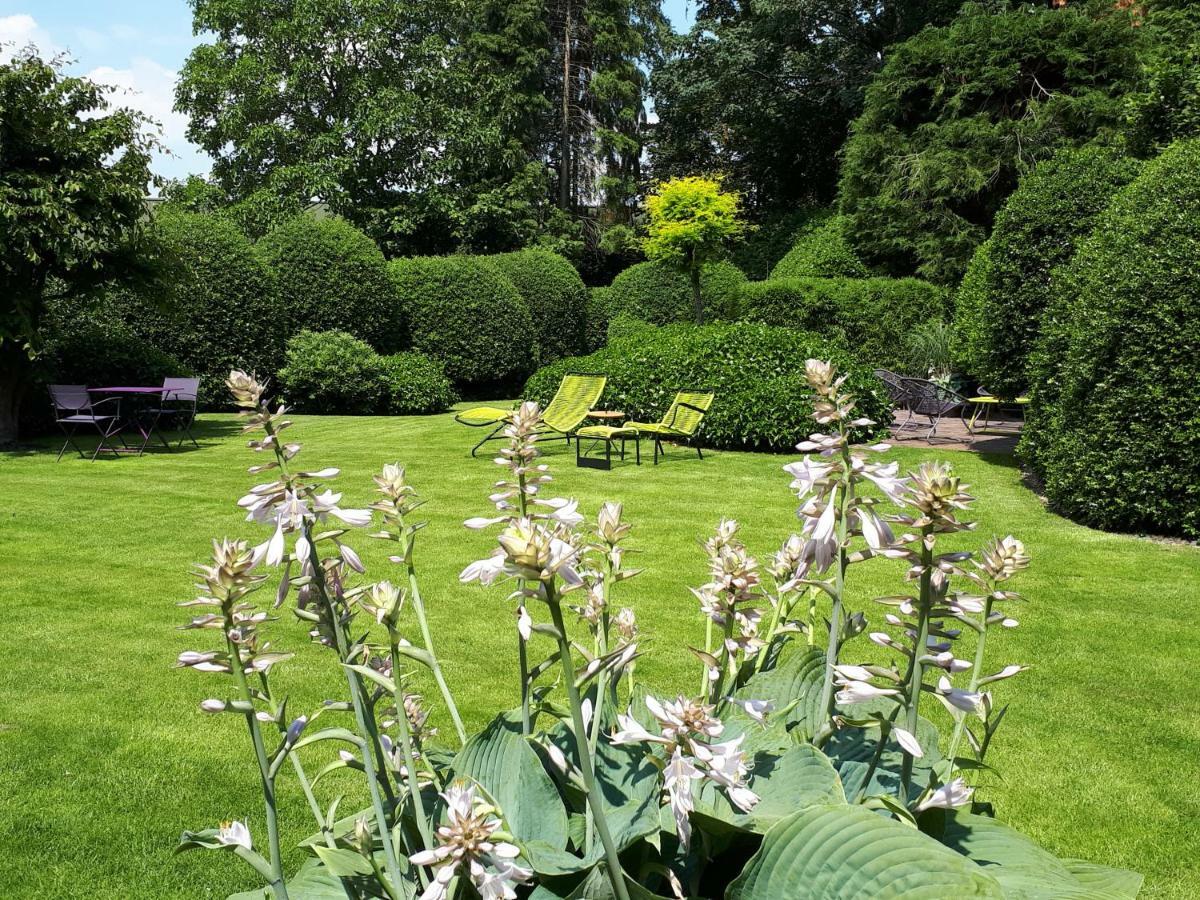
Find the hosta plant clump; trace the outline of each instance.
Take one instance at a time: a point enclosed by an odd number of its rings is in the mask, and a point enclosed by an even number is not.
[[[1133,897],[1141,883],[1136,874],[1054,857],[996,819],[973,793],[1007,708],[1001,702],[1005,682],[1026,666],[992,657],[991,630],[1015,626],[1020,597],[1009,584],[1031,561],[1016,537],[991,538],[976,552],[943,549],[943,538],[970,529],[971,496],[947,466],[930,463],[907,475],[883,457],[887,446],[852,447],[849,436],[868,425],[832,364],[810,360],[806,372],[817,430],[799,445],[803,458],[784,467],[798,499],[798,528],[768,558],[755,557],[732,520],[722,520],[703,544],[708,580],[691,587],[697,624],[695,681],[688,692],[668,695],[638,680],[638,660],[648,647],[636,618],[636,531],[617,502],[586,512],[572,499],[552,496],[550,474],[538,451],[539,407],[528,401],[513,416],[487,508],[464,524],[497,537],[489,555],[465,562],[460,578],[489,593],[499,619],[509,618],[519,673],[512,710],[500,711],[482,731],[467,733],[454,698],[454,671],[442,671],[417,571],[418,495],[400,463],[381,468],[370,508],[350,508],[329,485],[338,470],[302,466],[285,408],[268,403],[264,385],[237,371],[228,379],[255,451],[257,484],[238,502],[263,541],[216,540],[190,601],[197,644],[177,659],[213,686],[200,710],[218,719],[241,718],[265,797],[262,820],[231,820],[183,835],[180,850],[209,849],[240,857],[262,881],[246,898],[537,898],[646,898],[963,897],[1068,896]],[[312,641],[344,678],[344,691],[308,711],[292,707],[283,688],[292,651],[270,637],[281,610],[307,623]],[[848,580],[881,557],[905,561],[906,581],[866,610],[849,603]],[[285,872],[280,821],[312,818],[304,864]],[[395,569],[383,581],[369,578],[356,547],[362,537],[387,541]],[[326,776],[339,771],[363,779],[361,810],[329,791]],[[307,803],[283,808],[277,790],[282,779],[295,782]],[[417,697],[409,678],[418,666],[428,670],[435,689]],[[438,733],[428,723],[434,705],[449,724]]]

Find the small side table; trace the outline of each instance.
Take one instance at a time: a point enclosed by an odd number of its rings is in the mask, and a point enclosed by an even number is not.
[[[608,421],[624,420],[626,417],[626,413],[618,410],[590,410],[587,415],[590,418]]]
[[[622,461],[625,457],[625,441],[632,440],[635,444],[636,462],[640,466],[640,434],[636,429],[607,425],[590,425],[579,428],[575,434],[576,440],[577,467],[587,467],[608,470],[612,468],[612,451],[614,442],[620,441],[619,453]],[[604,457],[589,456],[588,452],[598,443],[603,443],[605,450]],[[587,451],[582,446],[582,440],[590,440]]]
[[[1020,427],[1024,422],[1024,409],[1030,402],[1029,397],[1018,397],[1011,401],[1005,401],[993,395],[982,395],[968,398],[968,402],[974,406],[974,410],[967,424],[968,431],[973,439],[976,434],[1010,434],[1020,431]],[[991,428],[990,418],[992,411],[1005,406],[1012,407],[1021,413],[1021,422],[1013,428]],[[977,425],[982,415],[982,426]]]

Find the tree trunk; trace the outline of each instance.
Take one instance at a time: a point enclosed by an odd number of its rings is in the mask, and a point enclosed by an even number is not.
[[[561,112],[559,206],[564,212],[570,208],[571,164],[570,105],[571,93],[571,56],[572,4],[568,1],[565,8],[565,17],[563,31],[563,66]]]
[[[704,324],[704,312],[700,280],[700,267],[693,261],[690,270],[690,277],[693,297],[693,301],[695,324],[700,325]]]
[[[27,382],[25,375],[29,367],[27,354],[24,349],[10,341],[0,341],[0,446],[12,445],[18,440],[19,416],[21,401],[26,390]]]

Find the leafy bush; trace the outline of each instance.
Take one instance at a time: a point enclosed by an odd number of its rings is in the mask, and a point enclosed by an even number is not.
[[[256,255],[249,241],[229,219],[220,216],[165,210],[157,215],[156,225],[175,267],[170,294],[166,298],[139,296],[119,289],[102,300],[95,316],[124,321],[135,335],[181,361],[190,371],[203,376],[201,398],[209,404],[225,397],[221,381],[233,366],[265,373],[274,372],[282,361],[287,334],[280,324],[285,317],[273,274]]]
[[[962,365],[993,393],[1012,398],[1029,389],[1028,357],[1039,334],[1041,317],[1050,300],[1051,272],[1071,258],[1077,242],[1090,232],[1097,216],[1106,208],[1114,193],[1134,178],[1140,165],[1113,148],[1093,146],[1062,151],[1039,165],[1024,178],[997,217],[991,237],[978,248],[956,297],[955,322]]]
[[[1138,29],[1131,27],[1131,11],[1114,10],[1111,2],[1072,3],[1056,9],[1049,5],[967,3],[949,26],[928,28],[889,50],[885,64],[865,93],[863,109],[845,146],[839,190],[839,206],[850,219],[849,238],[867,264],[895,275],[918,275],[943,285],[958,282],[975,248],[987,237],[994,217],[1031,164],[1065,146],[1077,146],[1117,129],[1125,118],[1124,96],[1138,81]]]
[[[537,336],[528,306],[511,282],[490,265],[476,257],[450,256],[446,257],[420,257],[392,260],[389,266],[399,305],[410,329],[412,348],[443,362],[447,374],[456,385],[472,392],[501,391],[527,375],[537,365]]]
[[[836,279],[808,278],[804,279],[782,279],[748,283],[742,287],[743,315],[747,320],[817,332],[842,341],[853,349],[856,357],[871,366],[907,371],[909,358],[905,345],[910,331],[926,323],[945,320],[948,310],[947,293],[941,288],[916,279],[869,278],[865,279],[840,278]]]
[[[304,330],[289,340],[286,364],[278,376],[281,389],[290,407],[305,413],[348,415],[392,414],[397,415],[424,414],[444,411],[457,399],[440,363],[420,353],[410,352],[381,357],[365,342],[343,331],[315,332]]]
[[[610,302],[610,316],[623,313],[653,324],[664,324],[693,321],[693,299],[687,276],[663,263],[650,261],[633,266],[618,275],[611,285]],[[701,275],[701,292],[705,309],[711,319],[731,319],[737,317],[738,291],[746,279],[742,272],[729,262],[722,261],[705,265]]]
[[[261,239],[256,246],[261,257],[275,272],[286,308],[291,332],[342,330],[365,340],[381,353],[403,349],[405,339],[404,323],[399,314],[383,254],[369,237],[344,220],[335,217],[319,218],[309,215],[299,215],[288,220]]]
[[[811,359],[803,366],[807,412],[824,436],[784,469],[799,500],[797,529],[761,569],[732,519],[724,519],[702,546],[710,580],[693,590],[704,622],[697,695],[669,697],[635,681],[640,656],[655,646],[639,636],[636,610],[616,605],[638,570],[628,567],[633,532],[619,503],[605,503],[590,522],[574,501],[544,495],[551,477],[536,442],[542,411],[529,401],[514,412],[497,484],[480,487],[488,509],[468,525],[499,532],[486,557],[469,562],[458,577],[517,601],[515,666],[489,659],[498,678],[511,671],[515,706],[468,735],[433,639],[416,562],[420,499],[402,464],[388,464],[375,477],[371,509],[342,509],[329,483],[340,470],[297,465],[294,434],[285,453],[273,431],[281,412],[263,398],[263,386],[238,371],[228,378],[256,450],[271,453],[282,480],[253,489],[249,515],[266,540],[213,542],[211,564],[200,566],[195,600],[206,612],[186,625],[197,644],[176,659],[213,685],[200,710],[244,732],[264,796],[265,840],[241,820],[182,834],[178,850],[234,853],[270,886],[256,893],[293,897],[386,896],[442,898],[454,880],[474,896],[639,899],[681,896],[746,900],[834,896],[1005,897],[1037,884],[1045,896],[1134,898],[1142,883],[1138,874],[1056,858],[995,818],[973,788],[1006,712],[1006,681],[1028,667],[999,661],[990,634],[1016,624],[1005,612],[1019,597],[1009,582],[1031,564],[1023,543],[1011,536],[963,550],[973,502],[947,464],[928,462],[904,476],[873,447],[853,447],[853,421],[863,414],[828,362]],[[345,693],[317,708],[354,710],[333,724],[285,706],[283,680],[309,677],[308,665],[294,669],[267,606],[290,603],[315,632],[329,671],[345,675]],[[279,776],[294,769],[304,788],[319,834],[305,863],[289,878],[280,830]],[[870,667],[855,664],[868,644],[860,566],[881,566],[884,556],[906,563],[905,595],[878,598],[891,611],[871,632]],[[362,780],[370,805],[333,823],[326,813],[330,784],[304,772],[332,757],[319,771]],[[364,530],[391,548],[400,581],[366,581],[358,537]],[[406,677],[419,665],[454,726],[437,734]],[[527,662],[549,639],[556,650],[533,668]],[[929,719],[936,700],[955,713]],[[303,578],[296,578],[295,557],[306,559]],[[624,861],[641,861],[633,877]]]
[[[1069,265],[1055,279],[1056,301],[1047,312],[1044,334],[1035,355],[1033,405],[1020,449],[1043,479],[1047,496],[1060,511],[1087,524],[1123,531],[1142,531],[1200,537],[1200,318],[1200,290],[1200,200],[1200,140],[1175,143],[1118,194]]]
[[[404,352],[381,357],[384,383],[385,407],[388,413],[394,415],[410,415],[440,413],[446,410],[456,401],[457,397],[441,363],[423,354],[415,352]]]
[[[846,237],[847,219],[843,216],[834,216],[820,226],[802,233],[787,253],[773,268],[770,275],[771,279],[816,277],[827,278],[837,277],[866,278],[870,273],[850,245]]]
[[[611,287],[594,287],[589,289],[586,315],[585,338],[585,352],[592,352],[604,346],[607,342],[607,332],[610,318],[611,292]]]
[[[798,437],[811,431],[804,373],[806,359],[816,356],[833,358],[850,374],[848,389],[858,397],[863,414],[882,424],[892,421],[887,393],[872,372],[835,343],[812,333],[747,323],[698,326],[680,324],[653,329],[642,326],[587,357],[559,361],[538,371],[526,385],[522,396],[547,403],[564,375],[573,372],[600,372],[610,377],[604,395],[605,404],[625,411],[633,420],[658,421],[679,389],[709,389],[716,391],[716,399],[704,423],[700,438],[707,447],[788,450]]]
[[[541,360],[547,362],[566,356],[576,355],[586,350],[587,289],[575,268],[563,256],[545,250],[529,249],[480,258],[493,265],[511,282],[528,306],[537,334]]]
[[[829,208],[816,206],[805,206],[797,209],[768,212],[749,230],[744,240],[733,249],[729,259],[752,280],[762,280],[768,278],[773,268],[801,238],[826,223],[833,213]]]

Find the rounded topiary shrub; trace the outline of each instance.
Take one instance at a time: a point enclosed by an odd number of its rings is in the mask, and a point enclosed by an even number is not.
[[[748,320],[818,332],[830,338],[840,340],[853,349],[856,357],[872,367],[904,371],[909,363],[908,338],[913,331],[926,323],[945,320],[948,315],[948,295],[944,289],[917,279],[867,278],[805,278],[772,280],[746,284],[742,290],[743,315]],[[908,374],[924,376],[929,373],[913,372]]]
[[[554,252],[537,249],[528,249],[480,258],[493,265],[512,283],[527,304],[537,332],[541,361],[546,362],[566,356],[576,355],[586,350],[586,339],[588,290],[577,271],[568,260]]]
[[[856,278],[866,278],[870,273],[847,241],[845,232],[847,220],[842,216],[834,216],[818,227],[802,233],[789,251],[773,268],[770,275],[771,279],[816,277],[821,278],[845,277]]]
[[[589,294],[586,311],[585,336],[585,352],[592,352],[604,346],[607,341],[607,332],[610,319],[611,293],[611,287],[594,287],[589,289]]]
[[[202,397],[224,403],[223,379],[232,367],[269,374],[281,364],[288,334],[282,305],[272,273],[257,256],[247,238],[230,220],[219,216],[163,210],[155,221],[164,247],[172,259],[174,271],[167,296],[141,297],[126,291],[116,291],[101,302],[102,309],[126,323],[135,336],[175,357],[194,373],[204,376]]]
[[[319,219],[310,215],[300,215],[288,220],[267,234],[256,245],[260,256],[275,272],[293,333],[306,329],[315,331],[342,330],[368,341],[379,353],[404,349],[405,330],[395,299],[385,260],[380,250],[369,237],[344,220],[335,217]]]
[[[383,359],[365,342],[348,333],[340,331],[318,332],[303,330],[288,342],[286,364],[278,373],[279,386],[288,406],[300,412],[345,415],[368,415],[381,413],[385,407],[386,368]]]
[[[991,392],[1007,397],[1015,397],[1029,389],[1029,355],[1039,334],[1042,315],[1050,301],[1052,272],[1072,258],[1077,242],[1086,236],[1115,193],[1136,176],[1140,163],[1111,148],[1093,146],[1060,152],[1024,177],[997,217],[991,237],[977,249],[955,299],[955,319],[961,365]]]
[[[685,274],[661,262],[644,262],[628,268],[614,279],[609,297],[611,316],[623,313],[653,324],[666,324],[691,321],[693,317],[693,300],[689,280]],[[701,292],[707,321],[732,319],[737,317],[739,290],[746,280],[744,274],[731,263],[723,261],[704,266],[701,277]]]
[[[418,352],[404,352],[381,357],[384,383],[384,398],[387,412],[394,415],[414,415],[435,413],[445,411],[457,398],[452,385],[446,375],[442,363]]]
[[[602,350],[585,357],[560,360],[538,371],[525,386],[524,397],[547,403],[564,375],[575,371],[607,374],[604,405],[625,411],[631,419],[658,422],[678,390],[712,389],[716,396],[699,436],[704,446],[789,451],[815,428],[811,416],[810,390],[803,375],[807,358],[833,359],[849,376],[848,384],[859,399],[860,413],[882,423],[891,422],[891,408],[885,389],[868,368],[835,343],[811,333],[750,323],[697,326],[680,324],[657,328],[642,327],[617,338]]]
[[[1055,286],[1057,300],[1048,312],[1047,335],[1059,335],[1060,359],[1043,362],[1048,387],[1035,384],[1031,414],[1021,448],[1043,479],[1047,496],[1056,508],[1083,522],[1109,529],[1200,537],[1200,303],[1200,150],[1200,140],[1175,143],[1116,196]]]
[[[528,307],[512,283],[492,266],[475,257],[449,256],[445,257],[418,257],[394,260],[388,265],[398,300],[410,329],[412,348],[444,362],[446,374],[458,386],[474,394],[504,391],[530,373],[537,366],[537,337]]]

